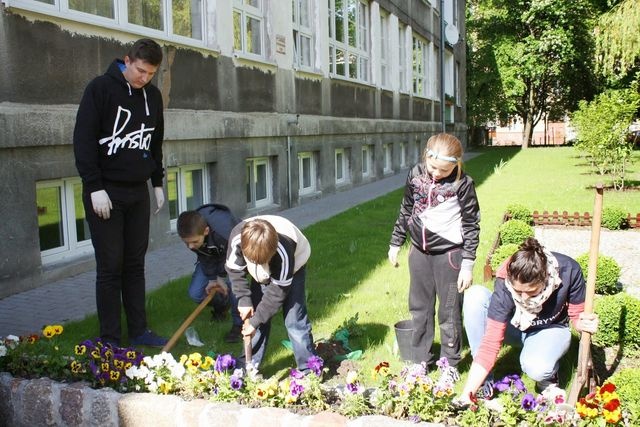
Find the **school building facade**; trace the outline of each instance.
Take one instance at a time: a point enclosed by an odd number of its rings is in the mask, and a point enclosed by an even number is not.
[[[130,42],[142,37],[151,37],[162,45],[165,57],[154,81],[163,93],[165,108],[164,166],[167,203],[160,213],[151,217],[150,249],[177,242],[175,223],[179,213],[208,202],[226,203],[240,218],[260,213],[272,213],[398,173],[403,174],[417,159],[426,139],[444,128],[466,142],[465,55],[465,0],[149,0],[0,0],[0,191],[4,203],[0,204],[0,298],[93,268],[93,251],[81,201],[81,184],[74,162],[72,137],[77,107],[87,82],[106,71],[113,58],[122,58]]]

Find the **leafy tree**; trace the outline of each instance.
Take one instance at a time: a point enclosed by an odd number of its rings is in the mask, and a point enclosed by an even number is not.
[[[637,0],[621,0],[612,8],[599,16],[596,26],[596,50],[597,68],[613,85],[624,86],[627,80],[640,70],[640,6]]]
[[[578,110],[573,115],[572,121],[576,129],[578,137],[577,148],[587,154],[601,175],[611,174],[615,189],[624,189],[625,174],[627,165],[632,159],[633,142],[628,141],[626,136],[634,115],[640,106],[640,95],[636,84],[630,88],[624,89],[610,89],[599,95],[591,102],[582,101]]]
[[[491,90],[499,86],[503,94],[486,93],[479,94],[484,96],[503,96],[504,100],[495,100],[489,104],[494,105],[499,102],[498,117],[521,118],[525,125],[521,145],[526,148],[531,141],[534,126],[545,116],[552,120],[563,117],[565,112],[575,109],[579,100],[591,97],[595,86],[592,72],[593,40],[590,30],[592,26],[592,8],[589,0],[470,0],[469,5],[468,36],[471,49],[469,60],[473,66],[476,59],[485,71],[493,75],[489,78],[471,67],[473,73],[468,76],[470,88],[477,90],[481,87],[483,78],[492,81]],[[481,105],[477,93],[470,92],[470,101],[474,109]],[[471,118],[479,117],[472,109]],[[477,51],[481,58],[473,58]],[[489,49],[493,56],[482,49]]]

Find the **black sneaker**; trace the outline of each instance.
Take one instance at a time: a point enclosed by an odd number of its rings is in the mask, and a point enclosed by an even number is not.
[[[224,340],[227,343],[237,343],[241,341],[242,339],[242,326],[240,325],[232,325],[232,327],[230,331],[225,335]]]
[[[212,321],[216,322],[220,322],[226,320],[228,311],[223,309],[224,310],[220,310],[212,309]]]
[[[558,373],[556,372],[551,378],[537,382],[536,381],[535,388],[536,393],[540,394],[541,393],[549,387],[552,386],[557,386],[559,383]]]
[[[131,345],[135,346],[163,347],[168,341],[166,338],[159,336],[150,330],[146,330],[144,333],[139,336],[130,339]]]

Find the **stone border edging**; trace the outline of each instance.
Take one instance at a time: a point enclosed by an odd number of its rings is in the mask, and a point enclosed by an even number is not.
[[[46,378],[32,379],[14,378],[11,374],[2,372],[0,376],[0,424],[15,427],[48,425],[63,426],[116,426],[155,427],[192,426],[223,427],[246,426],[266,427],[273,426],[311,427],[332,426],[359,427],[406,427],[410,426],[439,427],[443,425],[423,422],[418,423],[377,415],[365,416],[353,419],[328,411],[312,415],[297,415],[285,409],[272,407],[250,408],[234,403],[220,403],[199,399],[188,401],[174,395],[159,395],[148,393],[135,393],[121,394],[109,388],[93,389],[86,383],[62,383]]]

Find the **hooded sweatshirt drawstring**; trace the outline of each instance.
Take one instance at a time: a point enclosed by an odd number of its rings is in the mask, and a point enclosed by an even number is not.
[[[149,116],[150,114],[147,100],[147,96],[145,88],[144,87],[142,88],[145,101],[145,106],[146,116]]]
[[[132,92],[131,87],[128,81],[126,81],[127,86],[128,88],[129,96],[132,96]]]

